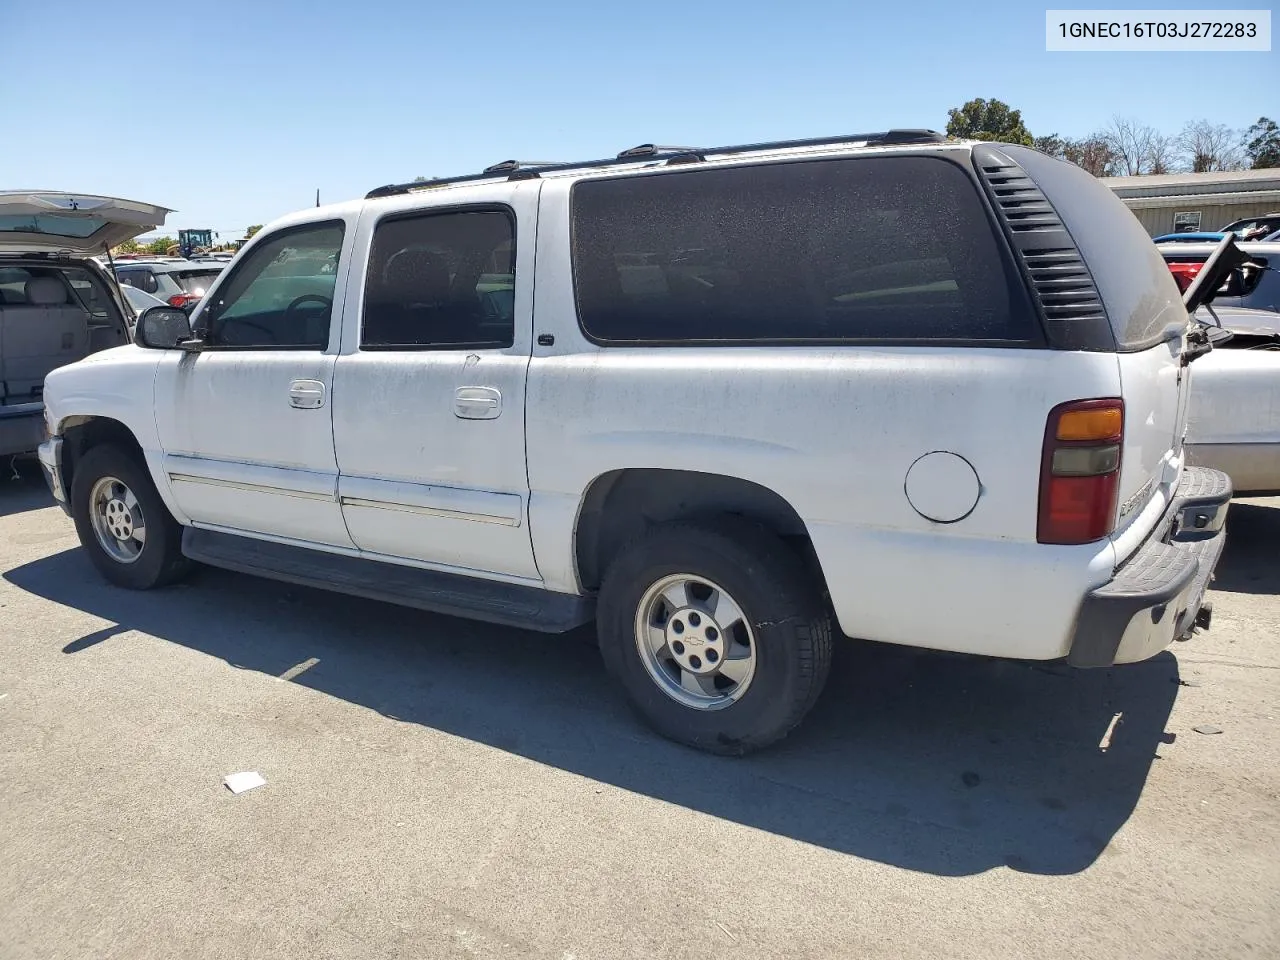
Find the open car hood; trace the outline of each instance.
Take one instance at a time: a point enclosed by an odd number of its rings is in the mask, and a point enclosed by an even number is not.
[[[1224,329],[1234,334],[1246,336],[1273,336],[1280,337],[1280,313],[1272,311],[1237,307],[1214,307],[1214,314]],[[1203,310],[1196,316],[1208,325],[1214,322],[1214,317],[1209,315],[1207,310]]]
[[[1216,246],[1195,278],[1188,287],[1183,297],[1185,307],[1188,313],[1193,313],[1201,306],[1211,301],[1217,293],[1232,271],[1251,261],[1250,256],[1238,247],[1233,234],[1227,234]]]
[[[0,191],[0,254],[65,253],[82,256],[100,254],[109,248],[163,225],[170,209],[149,204],[115,198],[55,191]]]

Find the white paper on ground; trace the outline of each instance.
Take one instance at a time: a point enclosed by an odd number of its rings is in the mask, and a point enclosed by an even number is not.
[[[233,794],[238,794],[263,785],[267,782],[259,773],[250,771],[230,774],[224,778],[224,785],[230,789]]]

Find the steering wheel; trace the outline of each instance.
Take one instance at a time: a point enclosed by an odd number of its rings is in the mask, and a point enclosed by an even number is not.
[[[291,301],[285,309],[286,313],[291,312],[298,308],[302,304],[310,301],[314,301],[320,303],[327,309],[332,309],[332,299],[318,294],[305,294]]]
[[[228,327],[234,332],[236,328],[241,327],[258,331],[262,334],[262,343],[267,344],[273,344],[277,342],[276,332],[261,324],[252,321],[235,318],[229,318],[222,326],[220,341],[225,337],[226,331]],[[232,336],[230,345],[236,345]]]

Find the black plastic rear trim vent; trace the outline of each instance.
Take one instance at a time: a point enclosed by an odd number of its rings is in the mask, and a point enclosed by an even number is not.
[[[1116,350],[1115,338],[1093,278],[1077,247],[1049,200],[1018,163],[994,146],[982,144],[972,150],[975,166],[1013,247],[1044,323],[1050,345],[1064,349],[1107,351]]]

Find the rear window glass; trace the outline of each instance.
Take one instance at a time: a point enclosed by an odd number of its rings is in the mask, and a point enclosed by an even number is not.
[[[36,214],[30,215],[0,215],[0,232],[14,232],[49,235],[71,238],[88,238],[104,227],[106,222],[99,218],[53,214]]]
[[[174,271],[170,275],[184,291],[189,294],[203,296],[208,290],[222,271],[218,270],[201,270],[199,271]]]
[[[601,342],[832,342],[864,340],[968,340],[1024,342],[1034,336],[1034,321],[1023,295],[1015,288],[974,184],[959,167],[940,159],[883,157],[783,163],[579,182],[572,194],[574,276],[581,324],[588,335]]]

